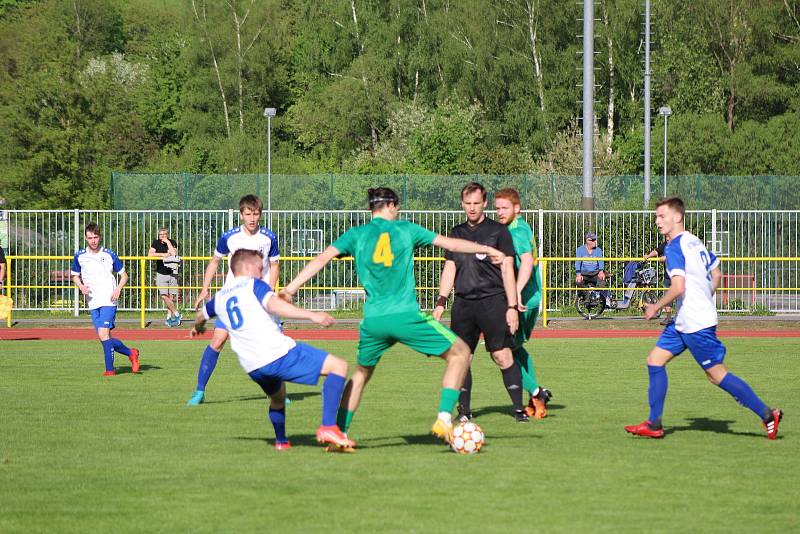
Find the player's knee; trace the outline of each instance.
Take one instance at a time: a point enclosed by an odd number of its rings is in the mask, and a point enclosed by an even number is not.
[[[498,351],[492,352],[492,358],[498,365],[501,369],[505,369],[509,367],[513,364],[513,355],[510,349],[505,348]]]
[[[211,340],[209,344],[210,347],[217,352],[220,352],[224,346],[227,340],[228,336],[226,331],[221,329],[215,329]]]
[[[440,356],[448,361],[452,358],[459,359],[463,359],[469,362],[470,352],[469,348],[466,344],[461,338],[457,338],[456,340],[447,351]]]
[[[342,359],[331,354],[328,354],[323,365],[323,374],[334,374],[342,376],[346,376],[348,371],[348,365],[346,361]]]

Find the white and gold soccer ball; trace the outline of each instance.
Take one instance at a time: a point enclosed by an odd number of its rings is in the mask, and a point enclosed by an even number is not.
[[[476,424],[472,422],[467,422],[457,425],[453,430],[453,438],[451,442],[451,447],[453,451],[459,454],[473,454],[479,452],[484,444],[485,436],[481,428]]]

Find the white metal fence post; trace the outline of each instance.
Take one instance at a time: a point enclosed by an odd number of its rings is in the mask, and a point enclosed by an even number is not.
[[[73,224],[74,238],[73,246],[75,252],[80,248],[80,236],[81,238],[79,215],[79,210],[75,208],[73,216],[74,218]],[[80,294],[78,288],[74,286],[73,291],[73,314],[75,317],[79,317],[79,302]]]
[[[718,246],[717,231],[717,210],[712,208],[712,225],[711,234],[712,244],[711,242],[712,253],[717,254],[720,252],[720,247]]]

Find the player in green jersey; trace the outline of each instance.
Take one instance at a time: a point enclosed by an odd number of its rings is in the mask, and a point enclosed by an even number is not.
[[[499,222],[508,226],[513,241],[515,252],[515,266],[517,270],[517,301],[519,305],[519,327],[515,334],[516,347],[513,351],[514,359],[521,369],[523,386],[531,395],[526,410],[529,416],[539,419],[546,417],[546,404],[552,396],[550,391],[540,386],[537,380],[533,361],[523,344],[530,339],[538,314],[541,301],[541,283],[536,254],[537,248],[530,225],[519,214],[522,208],[517,190],[507,188],[497,192],[495,196],[495,206]]]
[[[387,188],[368,189],[368,199],[373,218],[369,223],[349,229],[324,251],[308,263],[299,274],[281,292],[288,300],[310,279],[337,256],[350,255],[354,257],[356,272],[367,294],[360,330],[356,370],[346,385],[338,418],[339,428],[347,432],[364,390],[384,352],[398,342],[424,354],[440,356],[447,362],[443,377],[437,418],[432,428],[434,434],[449,443],[452,436],[452,415],[469,363],[470,351],[466,344],[450,330],[439,323],[429,314],[421,312],[417,301],[413,259],[414,248],[433,245],[455,252],[486,255],[492,263],[501,263],[506,256],[492,247],[440,235],[408,221],[397,220],[400,202],[395,192]]]

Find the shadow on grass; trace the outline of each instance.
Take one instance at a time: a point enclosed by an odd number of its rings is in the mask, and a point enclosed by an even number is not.
[[[735,421],[727,420],[716,420],[703,417],[698,418],[688,418],[689,425],[673,427],[665,429],[665,435],[671,434],[675,432],[686,431],[700,431],[743,436],[750,436],[754,437],[765,438],[765,434],[752,432],[738,432],[731,429],[729,425]],[[778,436],[778,439],[782,439],[782,436]]]
[[[250,395],[237,397],[224,400],[209,401],[205,401],[204,404],[219,404],[236,402],[259,401],[268,401],[267,395]],[[320,392],[300,392],[298,393],[294,393],[287,395],[289,400],[292,402],[296,402],[304,400],[306,398],[311,397],[320,396]]]
[[[141,364],[138,374],[142,374],[144,372],[157,370],[161,370],[163,368],[159,366],[150,365],[146,364]],[[115,368],[116,374],[118,375],[129,374],[133,374],[130,367],[122,367],[120,368]]]
[[[497,413],[513,417],[513,411],[510,405],[497,405],[495,406],[486,406],[473,410],[473,416],[476,417]],[[547,403],[547,417],[557,417],[557,414],[552,413],[562,410],[567,407],[564,405],[552,403]]]

